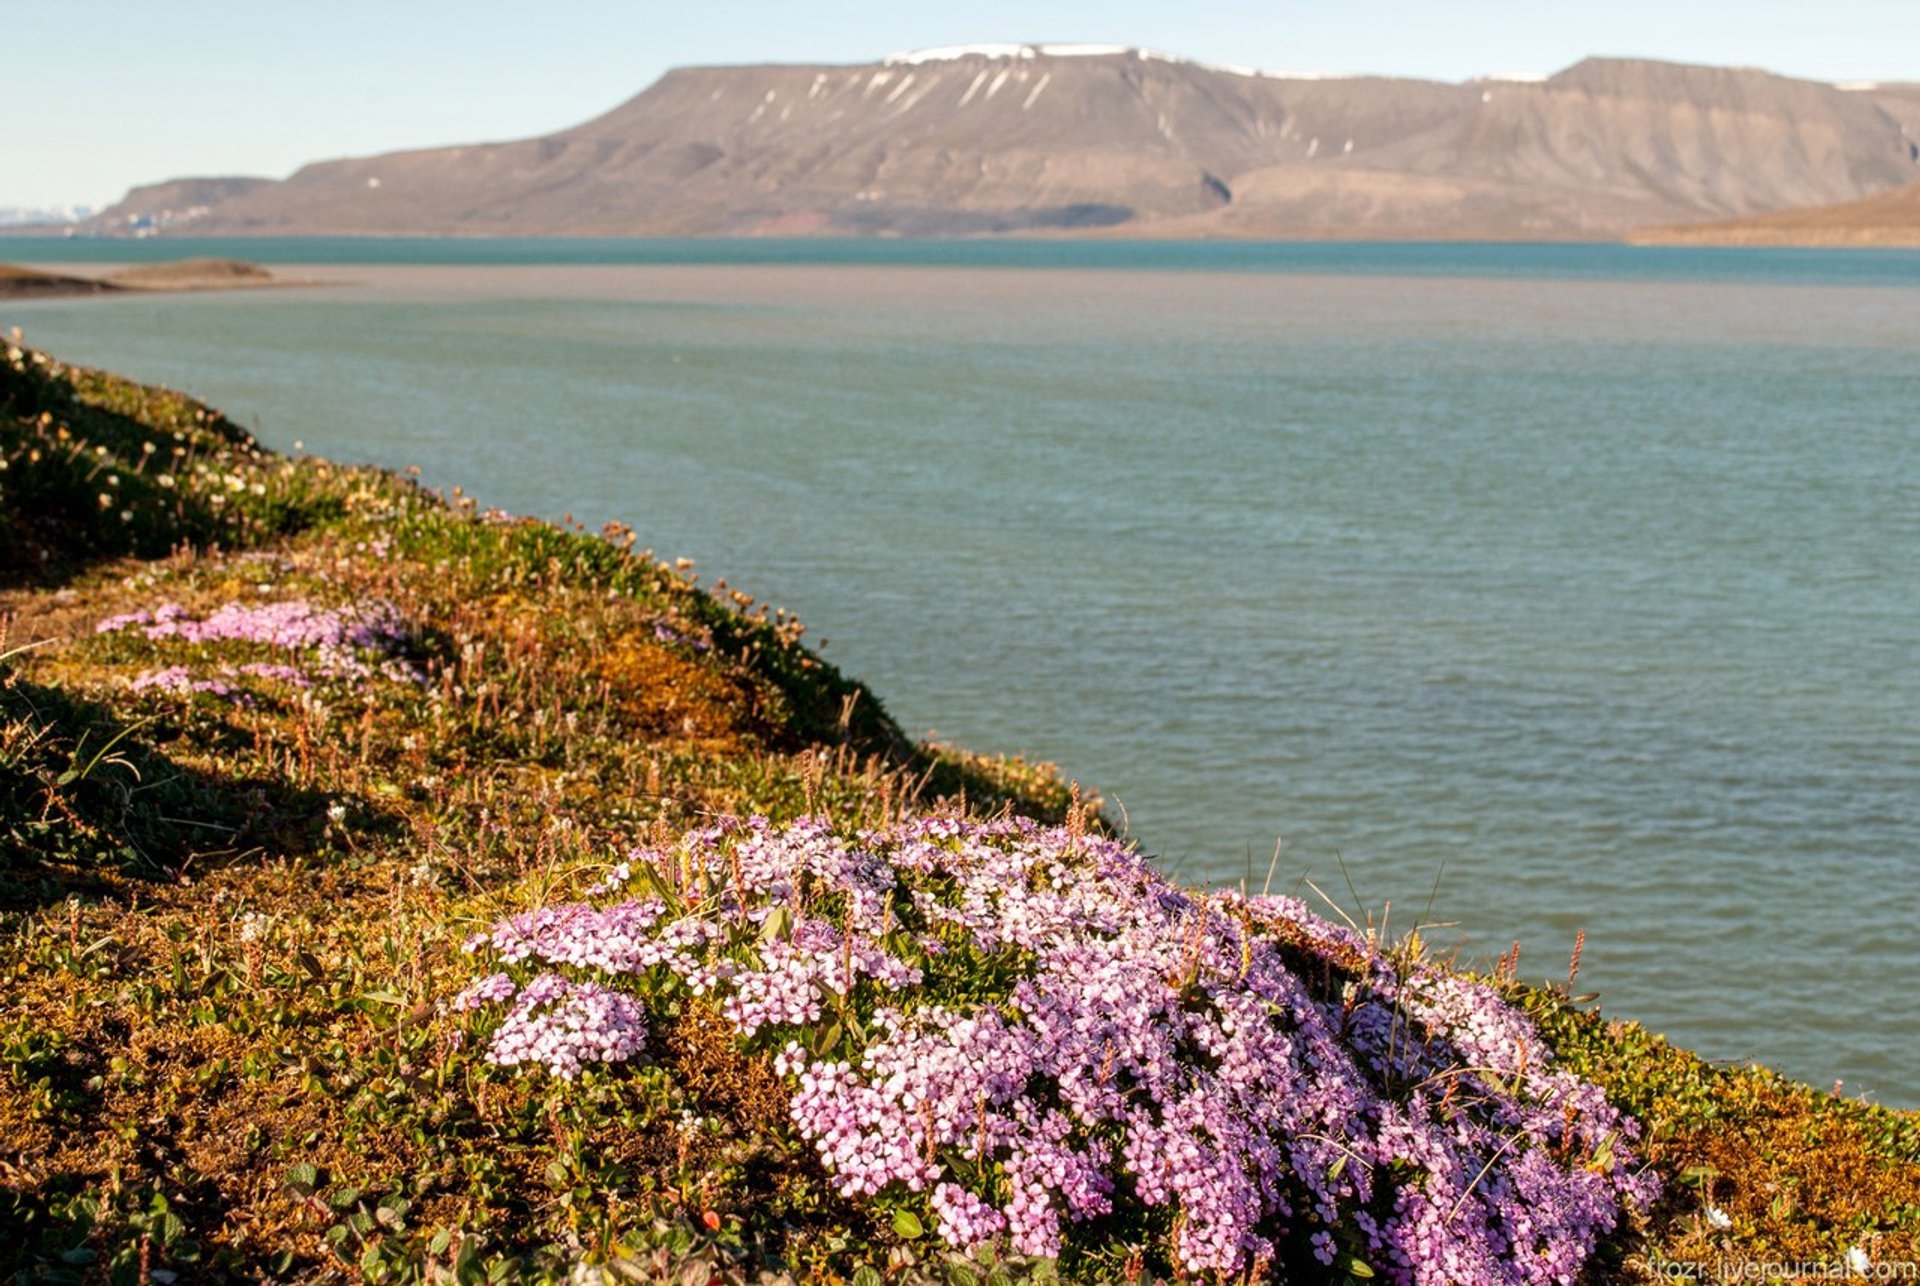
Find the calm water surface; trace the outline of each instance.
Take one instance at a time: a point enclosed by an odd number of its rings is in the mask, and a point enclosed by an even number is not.
[[[651,545],[798,611],[909,728],[1052,759],[1123,809],[1142,845],[1188,878],[1261,879],[1280,836],[1279,888],[1302,879],[1409,926],[1429,896],[1468,954],[1491,956],[1520,938],[1528,977],[1559,974],[1577,929],[1589,931],[1581,977],[1608,1005],[1716,1058],[1753,1058],[1900,1105],[1920,1105],[1920,674],[1920,254],[1633,251],[1617,247],[1164,247],[1021,245],[436,242],[193,246],[291,264],[282,274],[357,283],[296,291],[0,306],[0,317],[57,354],[202,393],[279,445],[402,465],[511,509],[633,522]],[[128,258],[150,247],[62,245],[60,255]],[[55,245],[12,243],[0,259],[49,261]]]

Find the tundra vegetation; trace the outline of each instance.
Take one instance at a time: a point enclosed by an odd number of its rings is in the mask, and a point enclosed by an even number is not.
[[[511,518],[382,470],[277,454],[191,398],[56,362],[14,340],[0,376],[0,1268],[15,1282],[319,1281],[1243,1279],[1431,1282],[1632,1281],[1767,1262],[1872,1267],[1920,1260],[1920,1120],[1742,1067],[1711,1065],[1576,995],[1577,967],[1528,985],[1514,955],[1478,974],[1415,934],[1398,939],[1288,898],[1174,885],[1047,766],[912,741],[867,691],[807,648],[797,619],[637,549],[634,533]]]

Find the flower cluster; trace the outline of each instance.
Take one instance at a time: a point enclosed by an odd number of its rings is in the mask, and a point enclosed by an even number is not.
[[[989,824],[932,817],[846,843],[812,822],[780,830],[757,820],[696,831],[671,850],[633,854],[601,890],[624,900],[538,909],[503,922],[468,943],[507,964],[593,971],[634,997],[701,994],[790,1081],[792,1121],[844,1194],[924,1203],[944,1241],[961,1248],[1003,1237],[1025,1255],[1057,1255],[1075,1231],[1119,1214],[1166,1230],[1169,1258],[1185,1272],[1252,1272],[1283,1263],[1305,1272],[1348,1255],[1388,1281],[1429,1284],[1571,1282],[1625,1207],[1651,1201],[1655,1185],[1629,1151],[1637,1129],[1591,1084],[1557,1069],[1529,1022],[1489,988],[1311,915],[1296,899],[1181,890],[1120,844],[1017,820]],[[488,1053],[496,1063],[527,1062],[523,990]],[[506,1000],[512,977],[496,973],[465,993],[469,1008]]]
[[[198,619],[175,602],[104,619],[94,627],[99,634],[137,631],[148,639],[198,643],[239,642],[287,653],[294,660],[220,666],[217,675],[196,676],[188,667],[176,665],[150,670],[133,680],[133,689],[203,692],[242,702],[247,695],[228,680],[250,676],[307,690],[321,679],[365,680],[376,674],[399,681],[421,682],[421,672],[401,655],[408,635],[407,622],[395,606],[378,600],[350,608],[323,608],[298,599],[255,605],[229,603]]]
[[[576,982],[554,973],[544,973],[521,989],[502,973],[482,980],[455,999],[455,1008],[468,1009],[490,1002],[514,1002],[491,1039],[487,1059],[502,1066],[538,1061],[561,1079],[574,1079],[587,1062],[618,1062],[643,1050],[647,1031],[643,1010],[631,997],[591,982]]]
[[[196,678],[191,670],[183,666],[171,666],[146,671],[135,678],[129,685],[134,692],[152,689],[171,692],[204,693],[230,699],[241,699],[245,696],[232,684],[221,678]]]
[[[664,617],[653,621],[651,631],[655,640],[666,644],[686,647],[697,653],[705,654],[711,651],[713,644],[704,631],[691,632]]]

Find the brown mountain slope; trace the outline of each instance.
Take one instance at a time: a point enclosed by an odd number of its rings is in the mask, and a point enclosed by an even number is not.
[[[203,218],[214,206],[273,184],[269,179],[236,176],[174,179],[133,188],[114,206],[87,221],[87,226],[97,231],[112,233],[159,229],[193,223]]]
[[[1205,66],[1118,47],[1002,46],[932,52],[865,66],[775,66],[680,69],[602,117],[546,138],[325,162],[202,205],[191,221],[195,232],[393,234],[960,234],[1048,229],[1121,229],[1143,235],[1601,235],[1627,228],[1859,197],[1912,179],[1916,162],[1900,123],[1870,96],[1757,72],[1590,59],[1540,84],[1492,81],[1455,85],[1383,78],[1289,79]],[[95,231],[163,220],[139,192],[97,220]]]
[[[1920,83],[1887,83],[1867,86],[1858,91],[1868,101],[1874,104],[1900,124],[1907,138],[1913,142],[1916,150],[1920,150]]]
[[[1920,181],[1852,202],[1782,211],[1747,219],[1640,230],[1630,238],[1640,244],[1851,246],[1920,248]]]
[[[1542,227],[1570,225],[1599,230],[1840,200],[1896,185],[1915,175],[1913,157],[1895,122],[1873,103],[1828,86],[1760,72],[1612,59],[1589,59],[1538,84],[1487,84],[1475,111],[1387,147],[1367,160],[1379,169],[1512,186],[1514,209],[1529,210]]]

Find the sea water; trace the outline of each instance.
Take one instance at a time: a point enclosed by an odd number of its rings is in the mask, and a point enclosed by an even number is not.
[[[1920,255],[1897,252],[1641,250],[1609,246],[1182,245],[1054,242],[238,242],[0,243],[0,261],[237,255],[330,284],[297,290],[0,305],[0,319],[58,355],[202,394],[282,448],[405,466],[506,509],[634,523],[647,545],[795,611],[911,731],[1056,761],[1181,878],[1265,884],[1290,892],[1399,932],[1424,916],[1470,960],[1521,942],[1524,977],[1557,977],[1584,927],[1581,990],[1712,1058],[1756,1058],[1798,1077],[1920,1106],[1920,288]]]

